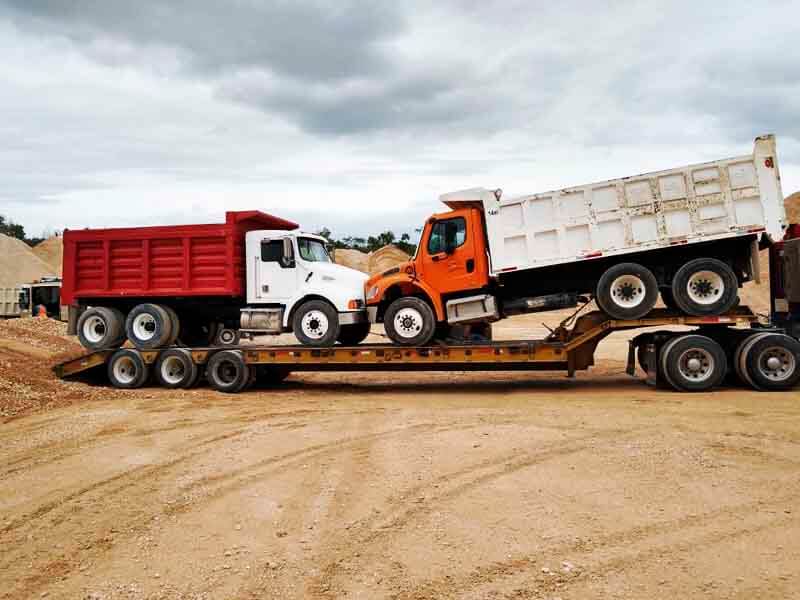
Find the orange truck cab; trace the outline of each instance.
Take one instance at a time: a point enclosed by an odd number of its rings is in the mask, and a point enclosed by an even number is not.
[[[371,322],[384,322],[388,334],[395,341],[404,345],[425,344],[433,337],[435,327],[448,321],[447,306],[450,299],[484,294],[490,285],[488,257],[483,212],[480,207],[461,207],[448,212],[435,214],[426,221],[414,258],[405,263],[373,276],[365,284],[367,306]],[[451,302],[449,306],[453,312],[459,304]]]

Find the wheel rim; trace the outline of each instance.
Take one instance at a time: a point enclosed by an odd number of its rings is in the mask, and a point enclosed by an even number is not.
[[[184,363],[178,356],[169,356],[162,362],[161,371],[162,379],[169,384],[179,384],[184,378],[186,374],[186,368]]]
[[[125,384],[132,384],[136,378],[138,370],[135,361],[131,358],[127,356],[123,356],[116,361],[113,368],[114,375],[118,382]]]
[[[796,360],[794,354],[787,349],[779,346],[765,348],[759,355],[757,362],[758,368],[761,374],[768,379],[777,382],[788,380],[794,373],[796,368]]]
[[[694,382],[702,382],[707,380],[713,375],[715,368],[715,361],[713,355],[704,349],[700,348],[690,348],[682,353],[678,360],[678,368],[681,374],[686,380]]]
[[[104,320],[98,316],[90,316],[85,322],[83,326],[83,334],[86,339],[87,340],[92,343],[96,343],[101,342],[106,332],[106,325]]]
[[[713,271],[707,270],[703,270],[692,274],[687,283],[687,292],[691,300],[697,304],[708,305],[715,303],[721,298],[725,291],[725,284],[721,275]]]
[[[302,330],[305,335],[312,339],[319,339],[323,337],[327,334],[329,327],[329,322],[327,317],[322,311],[316,310],[312,310],[304,314],[302,321]]]
[[[154,338],[156,333],[156,322],[153,316],[147,313],[143,313],[136,316],[133,321],[133,333],[138,340],[144,341],[148,341]]]
[[[223,360],[216,367],[217,379],[225,385],[233,384],[236,380],[238,375],[238,368],[231,360]]]
[[[236,332],[231,329],[223,329],[218,335],[221,343],[225,344],[229,344],[233,343],[236,337]]]
[[[397,312],[393,320],[395,330],[399,335],[405,339],[410,339],[418,335],[422,329],[424,321],[421,312],[414,308],[406,307]]]
[[[631,274],[626,274],[618,277],[612,282],[610,289],[612,299],[616,305],[625,308],[634,308],[640,305],[644,301],[645,295],[645,283],[638,277]]]

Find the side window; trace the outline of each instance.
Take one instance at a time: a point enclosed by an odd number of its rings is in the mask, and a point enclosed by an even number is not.
[[[282,240],[264,240],[261,244],[261,260],[264,262],[278,262],[281,260],[283,253],[283,244]]]
[[[433,225],[428,243],[428,254],[438,254],[446,251],[446,232],[448,225],[455,226],[455,248],[459,247],[464,244],[466,237],[466,223],[463,217],[456,218],[438,221]]]

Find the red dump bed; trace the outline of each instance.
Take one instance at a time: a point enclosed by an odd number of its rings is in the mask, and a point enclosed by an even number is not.
[[[242,297],[246,295],[245,264],[245,235],[248,231],[264,229],[292,230],[299,226],[295,223],[257,211],[226,212],[226,221],[222,224],[212,224],[100,229],[68,230],[64,231],[63,275],[61,303],[74,306],[80,300],[114,297],[145,297],[220,296]]]

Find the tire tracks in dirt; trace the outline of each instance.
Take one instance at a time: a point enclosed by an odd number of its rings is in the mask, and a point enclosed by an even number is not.
[[[325,551],[326,561],[318,577],[312,579],[307,591],[314,597],[329,598],[335,596],[333,583],[339,575],[339,561],[353,556],[353,548],[358,548],[360,553],[365,553],[377,544],[385,545],[395,532],[407,526],[411,522],[435,512],[441,504],[449,502],[493,481],[503,477],[551,460],[579,453],[593,447],[593,442],[613,438],[623,440],[642,433],[645,428],[635,429],[612,429],[574,437],[565,441],[553,443],[532,451],[516,450],[504,453],[500,456],[486,459],[438,476],[406,489],[403,496],[384,506],[379,514],[364,519],[353,525],[350,533],[344,540]],[[425,501],[410,505],[406,498],[419,495],[426,491]]]
[[[442,594],[445,589],[448,595],[460,597],[495,581],[520,576],[543,565],[548,560],[553,561],[568,557],[578,563],[577,556],[589,556],[595,552],[612,548],[623,548],[664,535],[680,535],[682,541],[654,547],[646,552],[631,552],[616,559],[598,562],[598,570],[592,570],[592,575],[598,575],[605,571],[619,570],[636,562],[656,557],[685,545],[690,531],[711,522],[718,526],[721,519],[727,519],[733,526],[733,531],[715,532],[701,536],[696,544],[718,542],[797,520],[797,515],[777,517],[761,527],[749,528],[744,525],[737,530],[736,525],[759,508],[779,506],[784,503],[797,500],[800,494],[795,492],[765,501],[758,500],[720,508],[671,520],[636,527],[599,536],[593,536],[590,541],[556,545],[544,548],[534,556],[521,556],[479,567],[460,575],[451,575],[421,583],[409,590],[392,596],[393,600],[421,600]],[[581,563],[581,569],[586,570],[585,564]],[[537,580],[546,582],[547,578],[541,578]]]

